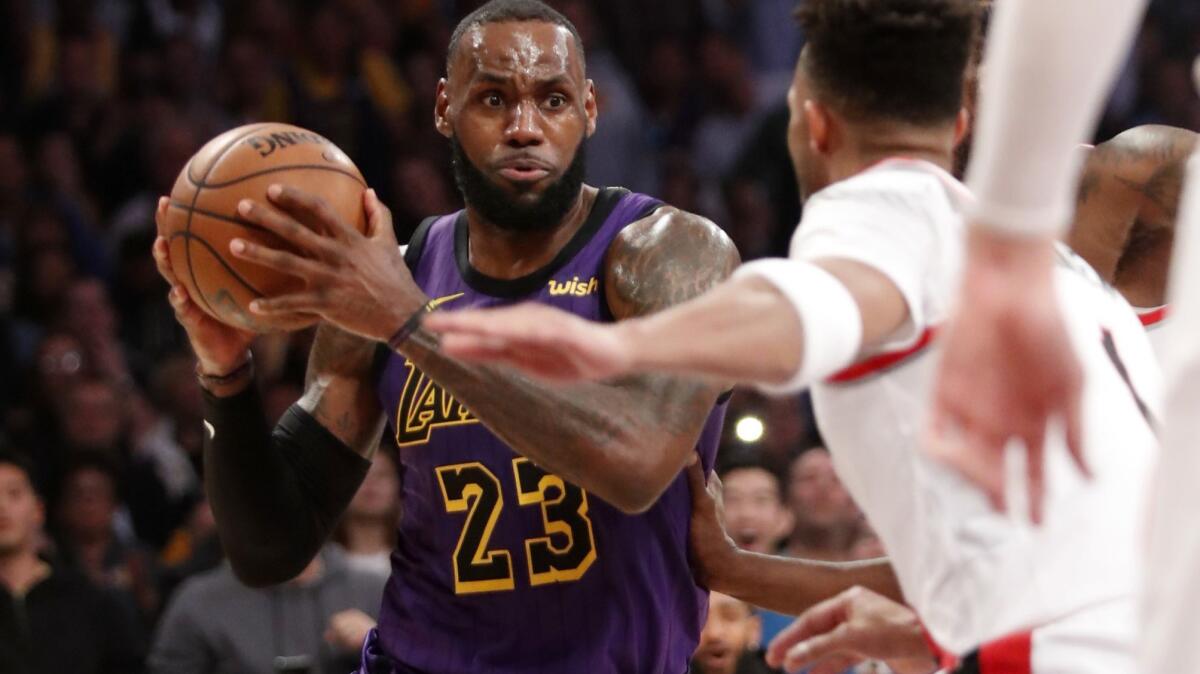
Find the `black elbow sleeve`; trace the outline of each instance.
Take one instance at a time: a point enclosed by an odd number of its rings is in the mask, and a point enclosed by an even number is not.
[[[206,488],[224,548],[237,575],[257,586],[286,581],[303,569],[327,539],[366,474],[371,463],[347,447],[300,406],[292,405],[272,432],[268,427],[257,391],[252,387],[227,399],[204,394],[205,419],[209,427],[205,440]]]

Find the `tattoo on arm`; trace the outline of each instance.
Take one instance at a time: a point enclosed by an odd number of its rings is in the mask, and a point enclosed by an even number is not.
[[[399,351],[464,404],[473,414],[519,453],[545,468],[627,510],[639,510],[649,506],[682,468],[719,393],[719,386],[659,376],[627,378],[618,382],[580,384],[569,387],[547,386],[503,368],[461,363],[439,354],[434,337],[420,330]],[[698,295],[728,276],[737,264],[737,252],[727,237],[711,223],[674,209],[661,209],[653,215],[626,228],[610,248],[606,263],[605,287],[609,307],[618,320],[648,314]]]
[[[348,333],[327,324],[320,324],[310,353],[306,377],[305,391],[299,404],[340,440],[365,458],[371,458],[378,447],[385,418],[376,396],[372,371],[377,343]]]

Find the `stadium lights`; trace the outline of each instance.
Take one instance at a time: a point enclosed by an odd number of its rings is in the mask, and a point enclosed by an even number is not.
[[[735,435],[743,443],[751,444],[759,442],[763,437],[765,430],[764,424],[760,418],[752,415],[747,415],[738,420],[735,426]]]

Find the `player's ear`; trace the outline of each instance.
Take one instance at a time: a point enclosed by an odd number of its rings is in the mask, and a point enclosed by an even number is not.
[[[810,99],[803,102],[803,109],[809,132],[809,143],[812,151],[821,154],[826,154],[829,148],[832,123],[830,117],[829,110],[817,101]]]
[[[590,138],[595,133],[598,117],[598,105],[597,101],[596,88],[593,80],[588,79],[586,83],[586,92],[584,102],[584,107],[587,120],[587,125],[586,136]]]
[[[957,116],[955,128],[954,144],[956,148],[963,140],[969,131],[972,120],[970,111],[966,107],[962,107]]]
[[[448,116],[449,110],[449,99],[447,87],[448,83],[446,78],[441,78],[438,83],[435,98],[435,108],[434,112],[435,126],[438,132],[445,137],[450,138],[453,134],[453,128]]]

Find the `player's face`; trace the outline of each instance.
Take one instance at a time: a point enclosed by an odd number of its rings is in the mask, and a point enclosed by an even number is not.
[[[35,544],[37,534],[43,523],[43,509],[26,474],[21,470],[12,465],[0,464],[0,556],[29,549]]]
[[[593,84],[587,80],[574,38],[567,29],[547,22],[490,23],[470,30],[463,36],[452,61],[448,78],[440,82],[435,115],[439,130],[451,140],[456,176],[467,202],[495,224],[515,229],[550,227],[557,223],[577,199],[583,178],[583,142],[595,130],[596,108]]]
[[[766,470],[759,468],[739,468],[729,472],[722,478],[726,527],[729,533],[741,547],[755,552],[772,553],[791,528],[791,516],[782,506],[777,478]]]
[[[735,598],[713,591],[710,595],[708,617],[700,637],[700,643],[694,657],[695,662],[699,664],[705,674],[735,674],[738,662],[743,653],[752,648],[757,648],[761,633],[760,621],[747,604]]]
[[[798,180],[802,202],[829,183],[828,174],[824,156],[814,150],[813,134],[805,108],[806,103],[814,98],[805,68],[805,60],[803,52],[797,63],[792,83],[787,96],[790,118],[788,133],[788,148]]]

